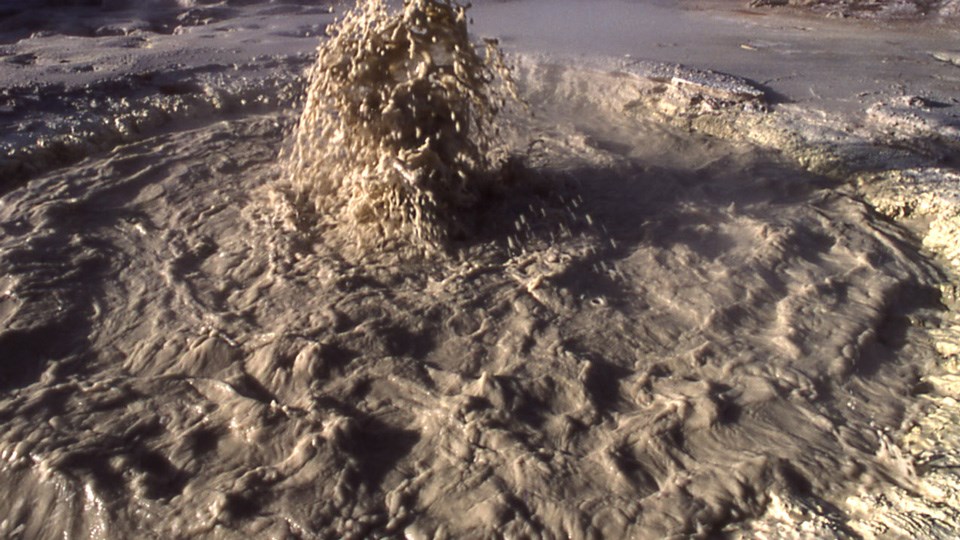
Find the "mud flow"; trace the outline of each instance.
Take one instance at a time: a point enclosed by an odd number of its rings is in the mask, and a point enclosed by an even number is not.
[[[216,538],[485,538],[490,537],[651,538],[734,534],[788,503],[843,524],[847,498],[866,485],[910,486],[912,470],[889,440],[918,409],[919,373],[936,358],[921,326],[939,313],[939,277],[905,231],[878,215],[838,183],[806,172],[774,152],[668,127],[642,105],[641,84],[627,74],[517,57],[511,74],[524,107],[503,110],[481,146],[462,139],[442,151],[414,132],[404,140],[472,173],[487,166],[499,176],[483,189],[463,188],[470,201],[428,206],[431,221],[461,232],[443,236],[444,250],[411,256],[402,244],[434,233],[345,248],[342,225],[306,226],[290,218],[291,203],[319,213],[316,190],[291,202],[289,155],[300,112],[284,108],[167,130],[39,176],[0,197],[0,423],[0,479],[16,489],[0,490],[0,535],[13,538],[211,537]],[[352,200],[374,200],[398,231],[417,231],[417,199],[391,198],[371,184],[370,171],[393,170],[398,187],[421,160],[379,161],[344,182]],[[522,165],[496,168],[478,151],[522,157]],[[431,124],[445,135],[458,132],[455,119]],[[428,181],[462,178],[454,167]],[[309,150],[329,159],[336,151],[325,146]],[[435,212],[463,212],[450,220]]]

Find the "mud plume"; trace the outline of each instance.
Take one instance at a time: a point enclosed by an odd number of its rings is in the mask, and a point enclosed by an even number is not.
[[[305,105],[288,159],[290,198],[299,228],[339,229],[363,246],[399,240],[430,251],[464,230],[462,211],[474,205],[483,187],[496,179],[494,172],[503,154],[496,136],[496,117],[513,92],[504,60],[495,42],[489,40],[482,55],[469,40],[465,7],[452,0],[407,0],[400,11],[393,12],[380,0],[362,1],[329,30],[330,38],[319,47],[317,60],[310,75]]]

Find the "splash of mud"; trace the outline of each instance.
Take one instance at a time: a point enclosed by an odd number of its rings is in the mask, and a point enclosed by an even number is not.
[[[508,71],[495,42],[489,40],[482,56],[468,38],[466,8],[453,0],[407,0],[400,12],[391,12],[382,0],[361,1],[330,31],[331,37],[320,46],[316,64],[310,75],[306,101],[289,158],[289,194],[299,227],[341,228],[361,244],[403,238],[422,248],[432,249],[465,229],[459,211],[474,205],[502,155],[496,137],[495,119],[512,91]]]

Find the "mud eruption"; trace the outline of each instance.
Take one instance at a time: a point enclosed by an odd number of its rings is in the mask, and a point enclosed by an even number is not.
[[[331,37],[320,46],[317,61],[310,76],[305,105],[289,157],[292,200],[299,227],[337,228],[365,245],[401,238],[426,249],[439,248],[448,237],[465,231],[461,211],[474,205],[486,182],[495,181],[495,169],[502,157],[495,133],[495,118],[512,92],[509,75],[495,42],[488,41],[482,57],[468,36],[465,8],[452,0],[409,0],[394,14],[382,0],[363,0],[330,30]]]
[[[471,50],[462,10],[451,2],[417,1],[394,13],[378,2],[359,7],[338,24],[308,82],[300,76],[316,62],[317,35],[335,18],[315,1],[242,1],[147,12],[157,24],[114,10],[85,12],[94,31],[80,37],[73,10],[1,47],[0,76],[12,86],[0,94],[3,167],[21,174],[0,189],[0,487],[0,538],[428,539],[489,538],[951,538],[960,526],[960,314],[960,283],[931,251],[960,266],[960,194],[960,177],[907,148],[951,152],[945,141],[957,127],[932,121],[960,108],[932,98],[898,99],[843,118],[798,103],[776,103],[746,79],[651,59],[551,57],[543,48],[516,52],[517,32],[502,32],[518,94],[533,114],[501,107],[510,94],[498,56]],[[852,52],[817,25],[787,31],[778,15],[718,20],[658,2],[520,0],[475,6],[524,30],[549,32],[578,9],[607,12],[599,21],[628,20],[617,40],[648,39],[649,50],[691,20],[680,54],[716,45],[721,57],[741,51],[759,72],[790,68],[785,57],[740,48],[746,33],[754,50],[785,40],[822,72],[861,82],[862,56],[926,74],[954,74],[955,66],[929,56],[925,65],[869,30]],[[509,184],[499,173],[506,148],[526,151]],[[20,21],[48,22],[24,0]],[[640,18],[650,22],[642,37],[627,31]],[[904,170],[892,170],[890,155],[904,156]],[[303,234],[286,227],[291,207]],[[446,242],[457,251],[423,257]],[[769,83],[795,99],[797,86]],[[289,104],[306,92],[305,112]],[[878,212],[920,219],[899,223]],[[520,135],[539,142],[529,153]],[[839,61],[823,65],[825,48]]]

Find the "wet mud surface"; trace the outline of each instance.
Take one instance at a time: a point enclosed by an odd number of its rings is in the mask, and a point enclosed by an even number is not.
[[[945,203],[922,204],[922,174],[896,176],[919,191],[867,189],[806,167],[796,155],[762,144],[771,123],[745,121],[770,107],[729,79],[679,68],[606,64],[606,69],[551,57],[515,55],[517,83],[531,113],[509,116],[503,140],[526,158],[509,183],[483,197],[470,234],[455,240],[450,254],[411,259],[386,251],[344,254],[340,241],[290,232],[277,208],[281,149],[288,145],[298,110],[274,102],[240,103],[281,86],[291,95],[303,87],[296,77],[310,56],[292,50],[243,64],[219,85],[234,106],[177,116],[56,163],[32,168],[4,187],[0,203],[0,479],[13,489],[0,496],[0,535],[23,538],[200,537],[407,538],[731,536],[808,534],[825,537],[948,536],[951,513],[948,483],[922,480],[953,454],[942,397],[955,390],[946,360],[951,357],[949,270],[930,245],[926,222],[895,223],[890,216],[939,212]],[[712,112],[716,125],[754,126],[753,137],[707,136]],[[170,81],[127,89],[178,99],[192,92],[164,91]],[[129,99],[124,107],[136,114],[146,102]],[[8,153],[18,168],[34,159]],[[38,111],[17,105],[21,120]],[[914,499],[944,504],[910,507]]]

